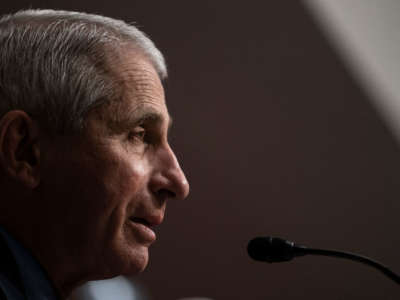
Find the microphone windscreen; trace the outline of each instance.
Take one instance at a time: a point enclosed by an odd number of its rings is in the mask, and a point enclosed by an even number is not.
[[[258,261],[271,262],[269,263],[278,262],[282,262],[291,260],[294,256],[294,243],[279,238],[269,237],[257,237],[250,241],[247,248],[249,256],[253,259]]]

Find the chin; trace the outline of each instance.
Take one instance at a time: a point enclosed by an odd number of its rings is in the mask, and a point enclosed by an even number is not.
[[[149,258],[148,250],[146,247],[145,253],[138,253],[133,257],[132,258],[129,263],[130,267],[127,269],[127,273],[123,275],[129,275],[131,276],[140,273],[144,271],[148,264]]]
[[[149,258],[148,247],[144,246],[138,246],[130,249],[124,253],[119,253],[118,257],[115,259],[119,261],[119,267],[116,275],[120,275],[131,276],[135,275],[144,271],[148,264]]]
[[[144,271],[148,263],[148,253],[143,251],[135,251],[135,253],[128,254],[116,253],[110,253],[108,261],[104,261],[103,260],[104,264],[101,271],[97,269],[95,278],[91,280],[98,280],[111,278],[122,275],[125,276],[133,276],[138,274]]]
[[[108,270],[108,277],[112,277],[121,275],[132,276],[144,271],[148,264],[149,258],[149,251],[150,243],[141,241],[131,234],[126,234],[126,232],[121,232],[123,233],[116,238],[114,238],[112,242],[108,244],[108,247],[102,247],[106,250],[107,256],[100,257],[105,265],[105,269]]]

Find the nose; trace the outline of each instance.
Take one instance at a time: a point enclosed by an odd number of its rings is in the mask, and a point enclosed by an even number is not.
[[[163,198],[183,200],[188,196],[189,192],[189,184],[185,176],[173,151],[169,145],[167,145],[158,151],[157,159],[153,161],[156,164],[153,175],[150,182],[150,187],[153,192],[159,197]]]

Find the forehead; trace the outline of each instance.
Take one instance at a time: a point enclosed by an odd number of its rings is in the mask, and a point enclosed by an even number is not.
[[[171,121],[166,105],[164,91],[161,81],[156,71],[152,65],[146,58],[134,51],[129,51],[120,56],[120,57],[113,67],[118,82],[117,86],[120,91],[120,95],[119,99],[111,102],[101,109],[102,111],[103,119],[107,120],[109,127],[123,126],[125,125],[130,126],[134,123],[144,119],[150,119],[153,121],[158,121],[169,125]]]

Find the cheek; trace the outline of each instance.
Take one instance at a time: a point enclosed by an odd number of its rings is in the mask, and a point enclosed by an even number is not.
[[[123,193],[131,191],[136,191],[144,187],[148,179],[148,170],[142,160],[138,160],[125,158],[121,158],[118,162],[112,165],[105,171],[104,180],[108,187],[116,193]]]
[[[119,215],[125,212],[127,206],[134,206],[141,202],[142,196],[146,195],[149,177],[149,169],[143,160],[120,156],[118,160],[107,164],[104,169],[97,173],[96,179],[98,187],[100,187],[99,192],[104,202],[105,200],[104,206],[107,207],[110,212],[115,209],[119,211]]]
[[[144,158],[134,155],[119,147],[115,146],[101,151],[92,152],[70,153],[49,162],[45,170],[45,191],[50,207],[56,197],[58,198],[57,205],[58,211],[62,211],[65,219],[70,218],[72,222],[87,226],[91,228],[104,227],[113,224],[111,227],[120,226],[126,217],[126,212],[131,213],[134,208],[144,201],[144,197],[147,193],[147,189],[150,171],[149,165]]]

